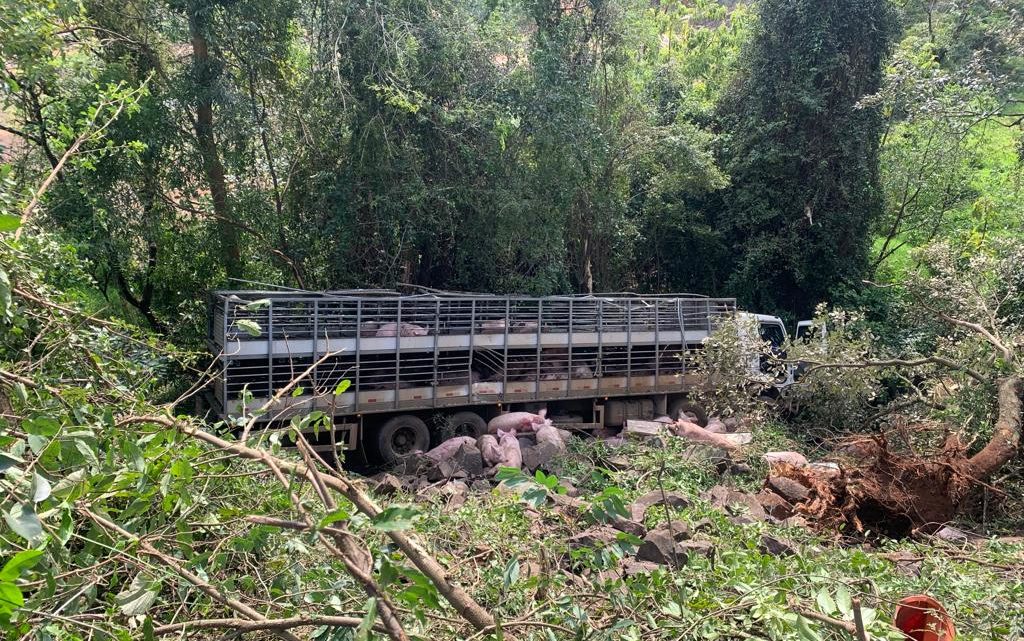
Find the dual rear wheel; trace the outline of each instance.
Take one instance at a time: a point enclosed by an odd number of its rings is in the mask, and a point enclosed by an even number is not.
[[[377,431],[375,446],[376,452],[382,461],[389,464],[417,450],[425,451],[431,448],[431,433],[426,423],[417,416],[408,414],[394,416],[387,420]],[[486,432],[486,421],[477,413],[469,411],[461,411],[446,418],[446,427],[442,430],[445,438],[453,436],[467,436],[478,437]]]

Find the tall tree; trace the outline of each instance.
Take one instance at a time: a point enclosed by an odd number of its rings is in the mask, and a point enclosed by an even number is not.
[[[878,109],[860,104],[862,99],[879,91],[883,64],[896,31],[895,14],[888,0],[763,0],[759,8],[760,21],[744,54],[743,67],[720,109],[724,140],[723,153],[732,182],[716,221],[734,252],[728,288],[746,304],[759,309],[805,314],[842,284],[857,284],[865,273],[871,223],[882,209],[878,162],[881,119]]]

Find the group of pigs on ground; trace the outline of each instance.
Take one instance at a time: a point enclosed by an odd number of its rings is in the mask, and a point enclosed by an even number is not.
[[[564,452],[573,433],[556,427],[546,415],[546,410],[542,409],[535,413],[522,411],[504,413],[492,419],[487,425],[487,433],[478,437],[466,436],[452,437],[422,455],[435,465],[451,459],[465,446],[479,450],[483,462],[485,475],[492,476],[502,467],[523,468],[523,435],[535,441],[538,446],[548,444],[557,452]],[[670,433],[693,442],[711,446],[724,451],[731,451],[737,449],[737,444],[721,434],[728,430],[727,426],[719,419],[711,419],[706,429],[696,423],[696,417],[691,414],[683,414],[675,421],[665,415],[655,420],[665,425]],[[617,445],[623,442],[625,436],[602,433],[608,445]]]
[[[492,475],[501,467],[521,468],[523,464],[523,454],[519,436],[528,434],[533,436],[538,444],[549,443],[559,451],[564,451],[571,433],[567,431],[558,429],[546,415],[546,410],[543,409],[536,413],[526,412],[511,412],[499,415],[488,423],[488,433],[476,438],[469,436],[452,437],[424,454],[435,464],[450,459],[464,446],[473,446],[479,450],[488,475]]]

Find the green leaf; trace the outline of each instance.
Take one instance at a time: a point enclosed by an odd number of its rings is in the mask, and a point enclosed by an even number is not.
[[[851,594],[846,585],[840,584],[836,590],[835,599],[836,605],[841,613],[846,614],[852,612],[852,599]]]
[[[21,225],[21,220],[20,216],[13,214],[0,214],[0,232],[9,232],[17,230]]]
[[[504,589],[506,590],[518,581],[520,574],[520,564],[517,558],[513,558],[506,567],[504,572],[503,581]]]
[[[351,512],[347,507],[342,506],[325,516],[319,523],[319,527],[326,527],[336,522],[346,520],[351,517]]]
[[[248,319],[241,319],[236,321],[236,325],[250,336],[255,337],[259,337],[262,332],[260,325],[256,322]]]
[[[825,614],[830,615],[837,613],[837,607],[834,601],[827,591],[827,589],[823,589],[816,594],[816,601],[820,611]]]
[[[18,535],[27,540],[31,541],[41,536],[43,532],[40,520],[36,514],[31,503],[20,504],[13,506],[4,516],[9,527]]]
[[[130,585],[115,597],[115,601],[123,614],[130,616],[136,616],[144,613],[152,606],[159,594],[160,584],[139,573],[133,579]]]
[[[9,469],[19,464],[24,463],[23,459],[17,456],[7,453],[0,453],[0,473],[4,472]]]
[[[51,492],[51,486],[48,480],[43,477],[39,474],[35,472],[32,485],[33,491],[33,503],[40,503],[50,496]]]
[[[296,397],[302,396],[304,392],[304,388],[301,386],[297,386],[292,390],[291,395],[291,397],[295,398]]]
[[[10,612],[25,605],[23,595],[19,587],[11,582],[0,582],[0,612]]]
[[[257,311],[265,307],[269,306],[271,302],[269,298],[264,298],[253,301],[242,306],[241,308],[247,311]]]
[[[12,289],[8,275],[5,270],[0,269],[0,317],[10,319],[13,317],[12,310]]]
[[[335,389],[334,394],[336,396],[342,394],[349,389],[351,385],[351,381],[347,379],[340,381]]]
[[[0,580],[10,581],[14,581],[19,578],[23,572],[36,564],[43,555],[43,551],[34,549],[19,552],[6,562],[0,572]]]
[[[366,614],[355,632],[355,641],[367,641],[377,614],[377,599],[371,596],[366,603]]]
[[[383,510],[371,520],[374,528],[383,531],[396,531],[410,528],[413,520],[419,513],[416,508],[409,506],[393,505]]]

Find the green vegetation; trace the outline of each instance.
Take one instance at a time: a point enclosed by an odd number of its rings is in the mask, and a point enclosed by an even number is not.
[[[744,2],[381,0],[375,2],[270,0],[8,0],[0,17],[0,562],[0,630],[7,639],[283,638],[288,639],[852,639],[848,624],[859,597],[872,638],[897,638],[888,623],[899,597],[925,591],[946,604],[963,639],[1024,639],[1024,549],[1020,542],[1024,490],[1019,406],[1024,368],[1024,15],[1017,3],[985,0],[763,0]],[[625,290],[733,295],[749,310],[800,319],[814,311],[829,328],[829,340],[788,344],[765,361],[802,361],[808,377],[784,394],[745,377],[739,333],[715,335],[700,364],[717,382],[701,399],[716,412],[741,414],[754,431],[747,475],[723,476],[680,441],[611,447],[596,439],[578,442],[544,475],[506,474],[503,488],[455,496],[450,486],[371,497],[366,479],[317,464],[310,451],[280,446],[293,435],[287,426],[239,443],[233,427],[184,416],[208,373],[202,342],[207,291],[258,283],[305,289],[413,286],[536,294]],[[698,496],[720,482],[757,492],[769,470],[759,455],[770,450],[829,451],[843,437],[867,433],[875,455],[842,480],[852,500],[805,507],[809,527],[740,520]],[[619,570],[640,541],[623,531],[606,544],[574,547],[569,539],[589,526],[614,521],[631,501],[654,489],[690,496],[689,508],[648,510],[649,528],[671,517],[715,547],[684,565],[630,574]],[[852,493],[885,472],[891,482],[873,496],[883,517],[903,510],[916,529],[898,540],[881,539]],[[986,538],[977,544],[933,540],[930,525],[952,519]],[[761,550],[762,534],[785,538],[797,554],[780,555]],[[582,510],[566,502],[568,486],[579,489]]]

